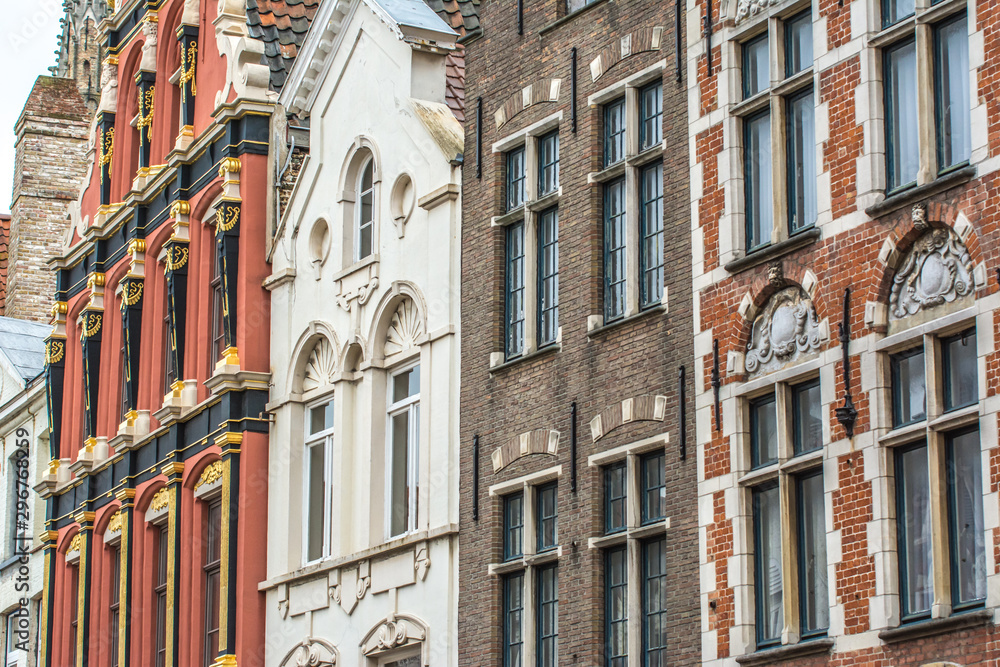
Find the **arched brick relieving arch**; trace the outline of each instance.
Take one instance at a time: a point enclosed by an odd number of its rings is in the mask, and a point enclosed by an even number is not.
[[[592,80],[596,81],[617,64],[630,56],[645,52],[660,50],[664,28],[658,26],[640,29],[624,36],[603,48],[598,55],[590,64]]]
[[[546,102],[558,102],[561,89],[561,79],[547,79],[536,81],[509,97],[495,113],[495,119],[497,130],[502,127],[523,110],[531,106]]]
[[[511,438],[506,443],[494,450],[491,456],[492,460],[493,471],[497,472],[520,458],[534,454],[543,454],[553,456],[557,456],[560,432],[552,429],[536,429]]]
[[[664,421],[667,399],[665,395],[646,395],[626,399],[619,403],[608,407],[590,421],[592,440],[595,442],[616,429],[628,423],[639,421]]]

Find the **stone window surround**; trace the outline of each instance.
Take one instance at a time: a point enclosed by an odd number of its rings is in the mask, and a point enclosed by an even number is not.
[[[975,305],[879,340],[874,344],[876,385],[874,389],[874,424],[880,465],[885,475],[879,479],[885,498],[894,499],[894,452],[896,448],[924,440],[928,448],[930,484],[945,487],[946,473],[943,451],[946,432],[978,424],[986,417],[982,392],[978,403],[947,413],[943,413],[943,394],[940,339],[975,327],[978,358],[978,380],[985,376],[986,368],[985,351],[991,347],[992,313],[979,317]],[[926,419],[893,429],[890,354],[921,346],[925,355],[925,383],[927,400]],[[952,617],[951,566],[947,508],[934,507],[931,513],[933,525],[932,565],[934,598],[931,608],[932,620]],[[892,509],[887,515],[890,533],[884,543],[883,567],[875,575],[883,579],[883,587],[889,598],[889,628],[901,628],[920,621],[902,622],[895,520],[895,502],[890,500]],[[980,428],[982,448],[989,442]],[[986,483],[989,468],[984,465],[983,474]],[[989,502],[984,491],[984,508]]]
[[[537,581],[536,574],[539,567],[557,564],[563,555],[563,545],[558,546],[540,553],[536,553],[537,524],[535,520],[534,493],[535,489],[553,481],[558,482],[562,476],[562,464],[544,470],[490,486],[489,494],[498,513],[503,515],[503,501],[505,496],[519,492],[523,493],[522,557],[500,563],[492,563],[487,566],[489,575],[496,577],[501,581],[504,575],[521,571],[524,576],[522,599],[522,665],[534,665],[536,658],[536,639]]]
[[[792,386],[820,379],[822,415],[830,412],[832,378],[825,378],[818,358],[746,383],[735,389],[738,431],[733,436],[734,471],[739,475],[737,480],[739,496],[740,516],[734,520],[736,534],[742,534],[742,544],[738,542],[733,546],[742,548],[746,559],[744,594],[736,596],[736,604],[744,606],[743,618],[752,619],[747,625],[756,628],[756,593],[752,567],[754,548],[753,506],[752,491],[755,486],[772,481],[778,482],[783,550],[781,555],[783,626],[779,648],[812,642],[814,638],[802,639],[800,629],[798,558],[799,540],[785,540],[785,536],[798,534],[798,527],[793,509],[796,505],[796,478],[823,468],[831,436],[829,419],[823,419],[823,448],[796,455],[793,450]],[[749,404],[752,399],[764,396],[773,393],[776,399],[778,461],[755,469],[751,469]],[[829,536],[832,521],[829,498],[832,492],[829,477],[824,469],[824,515]],[[756,653],[754,636],[747,645],[747,655]],[[828,552],[827,569],[831,565]],[[775,650],[775,646],[763,650]],[[828,586],[828,596],[832,587]]]
[[[302,542],[301,549],[303,568],[330,557],[332,546],[331,525],[333,518],[326,513],[332,511],[332,499],[330,495],[330,488],[333,484],[332,470],[333,462],[333,440],[336,429],[336,424],[315,434],[311,434],[309,421],[312,409],[324,406],[335,401],[334,386],[317,387],[312,393],[318,395],[303,404],[303,416],[302,465],[303,473],[302,496]],[[310,517],[308,511],[308,467],[310,463],[309,450],[312,446],[324,448],[324,505],[322,546],[320,559],[308,561],[308,537]]]
[[[642,168],[662,158],[666,149],[666,136],[659,145],[640,152],[639,93],[640,89],[662,78],[667,66],[666,60],[661,60],[638,72],[590,95],[587,102],[597,127],[603,127],[603,106],[623,96],[626,100],[626,158],[600,171],[588,173],[587,183],[600,189],[608,182],[624,177],[626,181],[626,293],[624,316],[606,323],[604,303],[597,304],[596,313],[588,316],[586,329],[589,337],[648,313],[666,313],[668,300],[667,285],[663,286],[663,294],[660,304],[641,308],[639,264],[640,240],[640,176]],[[603,248],[604,213],[602,204],[600,213],[601,227],[601,243]],[[604,277],[602,268],[601,283],[604,294]]]
[[[379,247],[381,236],[382,182],[383,178],[381,154],[376,144],[367,137],[358,137],[353,144],[343,166],[339,184],[342,189],[336,194],[335,203],[341,207],[342,218],[341,233],[341,257],[340,268],[335,274],[335,281],[351,275],[365,267],[373,263],[377,266],[379,259]],[[357,219],[356,206],[363,168],[367,166],[370,160],[373,168],[372,253],[363,258],[357,258]],[[336,225],[331,223],[331,233],[336,234]]]
[[[732,64],[728,83],[731,100],[741,100],[728,106],[731,125],[727,126],[727,147],[734,151],[733,160],[739,164],[732,201],[730,218],[732,257],[722,257],[724,263],[749,257],[769,250],[819,226],[823,205],[822,178],[817,189],[817,221],[789,235],[788,218],[787,173],[786,148],[788,144],[785,100],[811,87],[813,91],[816,173],[821,174],[824,168],[819,126],[819,69],[812,65],[789,77],[785,77],[785,43],[784,22],[808,9],[812,3],[799,1],[761,15],[738,29],[724,46],[724,54]],[[771,172],[773,209],[771,241],[747,253],[746,212],[743,119],[765,109],[769,108],[771,142]],[[764,33],[768,34],[770,84],[766,89],[743,101],[742,44]],[[738,265],[727,269],[736,272],[745,267]],[[814,59],[816,41],[814,37]]]
[[[416,511],[419,506],[420,488],[420,454],[421,444],[418,430],[415,443],[409,439],[413,432],[408,432],[407,445],[407,455],[408,461],[407,480],[408,486],[412,483],[407,501],[409,518],[407,527],[403,532],[396,535],[391,535],[392,493],[391,485],[392,467],[392,418],[402,413],[411,414],[410,410],[414,405],[419,412],[421,404],[422,388],[425,371],[417,370],[421,377],[421,384],[416,394],[394,402],[392,396],[394,379],[398,376],[421,367],[421,360],[419,354],[412,354],[408,361],[399,364],[385,372],[386,395],[384,412],[386,421],[385,432],[385,491],[383,500],[384,522],[384,541],[389,542],[406,536],[420,529],[420,519]],[[408,424],[408,431],[412,431],[414,424]],[[420,421],[419,416],[417,420],[418,426]]]
[[[564,112],[559,111],[517,132],[502,138],[492,145],[493,154],[503,154],[524,146],[525,150],[525,201],[522,205],[510,211],[491,218],[491,226],[505,233],[508,226],[518,223],[524,224],[524,262],[525,266],[524,323],[524,343],[521,353],[508,359],[506,355],[504,340],[501,340],[500,350],[490,354],[490,370],[495,371],[509,363],[535,357],[540,351],[547,351],[551,348],[560,349],[562,340],[562,326],[558,327],[556,341],[540,348],[538,342],[538,216],[545,210],[558,206],[563,191],[562,184],[553,192],[538,198],[538,152],[539,138],[560,128]],[[497,180],[504,193],[501,198],[505,206],[507,181],[505,177]],[[504,321],[503,336],[507,336],[506,325]],[[505,312],[500,316],[505,319]]]

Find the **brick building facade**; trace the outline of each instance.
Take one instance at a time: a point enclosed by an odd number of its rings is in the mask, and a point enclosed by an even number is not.
[[[459,664],[478,667],[507,665],[698,664],[697,535],[693,395],[682,401],[683,372],[692,372],[686,124],[686,97],[678,78],[680,18],[672,3],[548,0],[544,2],[486,2],[479,7],[480,28],[466,37],[467,113],[463,184],[461,533],[458,642]]]
[[[795,2],[758,0],[735,3],[690,2],[687,9],[695,334],[702,640],[704,665],[993,665],[1000,654],[994,619],[1000,600],[1000,525],[997,518],[998,333],[1000,324],[997,265],[1000,243],[995,217],[1000,114],[993,101],[999,13],[989,2]]]

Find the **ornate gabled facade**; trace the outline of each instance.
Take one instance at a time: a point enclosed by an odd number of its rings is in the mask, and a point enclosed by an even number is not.
[[[265,664],[271,667],[306,665],[374,667],[453,667],[457,666],[458,444],[460,201],[462,130],[446,94],[453,73],[447,68],[460,34],[420,0],[325,0],[287,76],[280,97],[296,147],[310,147],[287,201],[282,202],[269,258],[273,269],[265,284],[271,295],[272,424],[266,581],[259,585],[265,596],[268,640]],[[286,134],[274,133],[275,152],[286,150]],[[272,63],[272,84],[279,71]]]
[[[269,122],[277,95],[270,90],[263,43],[250,36],[242,0],[120,0],[101,4],[108,10],[93,36],[101,53],[98,110],[88,132],[87,175],[71,208],[63,252],[50,263],[56,278],[51,332],[46,341],[50,460],[35,488],[47,501],[44,533],[45,581],[40,664],[46,667],[101,665],[229,666],[253,664],[264,652],[264,612],[256,583],[263,579],[268,449],[269,299],[264,289]]]

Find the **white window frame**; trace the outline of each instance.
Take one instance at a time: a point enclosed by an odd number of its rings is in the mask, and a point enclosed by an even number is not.
[[[374,155],[370,155],[365,158],[358,172],[355,187],[354,236],[354,258],[355,263],[363,261],[377,254],[376,249],[376,174]],[[362,229],[367,224],[371,229],[371,252],[366,256],[361,256],[361,247]],[[371,194],[372,200],[371,219],[368,223],[364,223],[361,218],[363,209],[362,198],[367,193]],[[362,184],[366,172],[370,167],[372,171],[372,181],[370,189],[362,191]]]
[[[302,565],[318,562],[331,556],[332,530],[333,458],[333,444],[336,424],[315,434],[310,434],[310,417],[313,409],[334,403],[334,396],[330,393],[322,398],[307,405],[304,417],[305,427],[303,439],[303,474],[302,495],[303,503],[302,540]],[[312,447],[324,447],[324,488],[322,553],[319,559],[309,559],[309,526],[311,518],[309,511],[310,452]]]
[[[395,539],[414,532],[417,528],[417,520],[419,485],[419,449],[420,403],[421,391],[394,403],[392,399],[392,391],[396,377],[419,368],[419,361],[396,369],[389,374],[386,391],[386,427],[385,506],[384,510],[385,534],[387,540]],[[393,492],[392,487],[392,474],[394,466],[392,421],[394,417],[408,412],[407,473],[407,527],[402,533],[393,535],[392,526]]]

